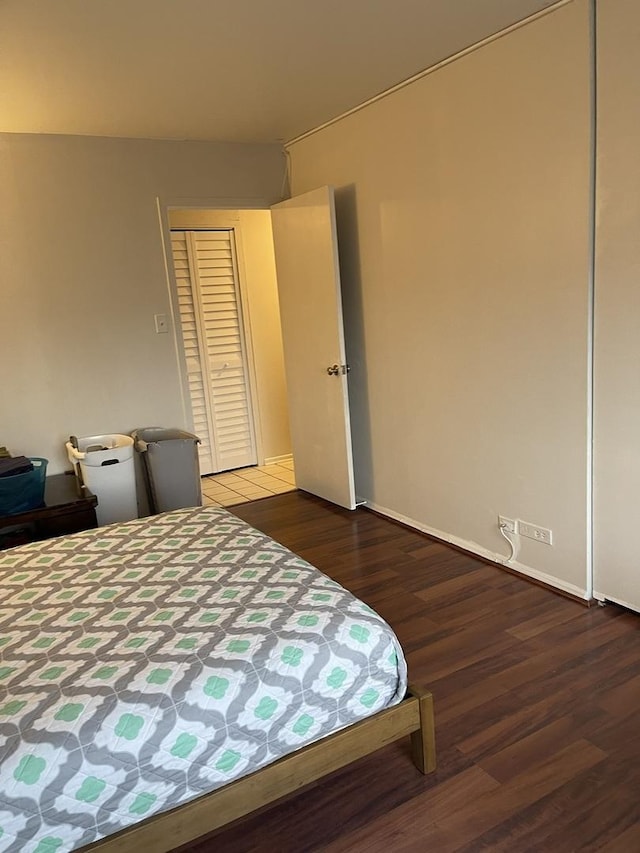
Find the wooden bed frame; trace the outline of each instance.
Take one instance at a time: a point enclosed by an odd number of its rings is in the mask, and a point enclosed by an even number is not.
[[[432,694],[413,685],[409,685],[407,695],[401,703],[286,756],[252,774],[189,802],[86,846],[80,850],[95,853],[165,853],[188,843],[283,797],[407,735],[411,736],[413,763],[424,774],[435,770],[435,734]]]

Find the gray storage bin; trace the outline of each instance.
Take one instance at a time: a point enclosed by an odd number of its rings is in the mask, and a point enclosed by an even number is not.
[[[136,450],[141,454],[147,487],[150,509],[153,514],[180,508],[202,506],[202,498],[199,464],[197,445],[199,441],[197,436],[179,429],[168,429],[156,427],[135,429],[131,434]]]

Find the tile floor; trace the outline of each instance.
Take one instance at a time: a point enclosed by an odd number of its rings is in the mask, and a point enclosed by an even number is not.
[[[282,493],[296,490],[293,460],[276,464],[244,468],[213,475],[202,477],[203,504],[207,505],[230,506]]]

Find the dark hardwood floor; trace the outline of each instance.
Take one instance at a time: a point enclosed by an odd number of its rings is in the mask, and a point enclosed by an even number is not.
[[[412,680],[431,689],[435,697],[438,771],[422,777],[410,762],[408,739],[374,754],[275,806],[247,818],[188,848],[193,853],[240,853],[244,851],[436,851],[537,851],[555,853],[581,850],[632,853],[640,849],[640,617],[613,606],[589,608],[363,510],[350,513],[302,493],[296,492],[238,506],[231,510],[311,562],[375,608],[395,630],[405,650]]]

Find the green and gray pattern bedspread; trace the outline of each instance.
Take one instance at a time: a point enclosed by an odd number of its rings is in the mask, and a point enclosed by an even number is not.
[[[71,850],[221,786],[304,745],[400,701],[406,689],[406,664],[394,633],[376,613],[314,567],[224,510],[206,507],[179,511],[0,552],[0,851],[55,853]]]

